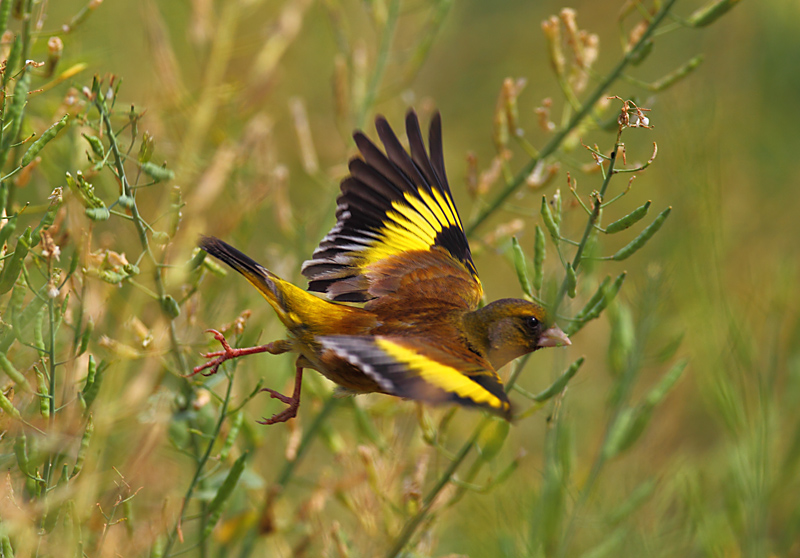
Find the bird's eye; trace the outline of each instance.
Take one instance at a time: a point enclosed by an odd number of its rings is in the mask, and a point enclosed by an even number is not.
[[[525,325],[528,330],[534,332],[538,330],[540,322],[536,317],[532,316],[525,317]]]

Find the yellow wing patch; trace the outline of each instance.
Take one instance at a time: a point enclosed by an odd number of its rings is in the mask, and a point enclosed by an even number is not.
[[[332,351],[339,357],[355,367],[379,385],[382,392],[401,397],[435,403],[450,402],[481,407],[507,418],[511,412],[511,407],[499,378],[487,363],[469,362],[445,352],[424,340],[412,337],[366,336],[337,336],[322,336],[317,339],[324,349]]]
[[[326,293],[333,301],[366,302],[377,297],[371,290],[370,266],[407,252],[430,251],[437,247],[453,259],[454,266],[463,268],[465,278],[471,281],[479,299],[482,290],[464,231],[444,173],[441,139],[441,122],[437,115],[431,121],[431,148],[426,152],[416,115],[410,111],[406,123],[410,152],[403,147],[385,120],[379,117],[376,124],[385,148],[385,154],[360,131],[354,137],[363,157],[351,160],[350,175],[342,182],[337,211],[337,223],[323,239],[310,260],[304,263],[302,272],[309,280],[309,290]]]
[[[488,405],[495,409],[503,409],[509,404],[497,397],[453,367],[438,362],[384,338],[376,338],[376,345],[381,349],[399,361],[406,363],[410,371],[418,374],[424,381],[442,389],[443,391],[454,394],[461,398],[470,400],[479,405]]]

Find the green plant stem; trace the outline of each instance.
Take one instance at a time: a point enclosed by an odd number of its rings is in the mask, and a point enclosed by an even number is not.
[[[339,406],[341,400],[333,397],[329,397],[304,433],[296,452],[294,459],[285,462],[273,486],[267,488],[265,500],[265,509],[262,510],[262,514],[269,513],[266,507],[270,505],[271,493],[276,485],[282,492],[296,472],[298,466],[306,455],[311,444],[318,434],[321,428],[335,408]],[[248,532],[239,557],[245,558],[251,555],[254,549],[256,540],[259,534],[257,525]]]
[[[372,76],[356,119],[357,128],[363,128],[366,118],[368,112],[374,103],[377,96],[377,92],[383,77],[399,14],[399,0],[392,0],[389,4],[387,18],[385,23],[377,56]]]
[[[478,227],[504,203],[518,188],[522,186],[539,161],[554,153],[560,146],[564,140],[594,108],[595,105],[619,77],[628,65],[635,59],[643,45],[647,42],[655,29],[663,20],[670,11],[676,0],[667,0],[660,11],[653,18],[647,28],[637,42],[586,99],[580,111],[576,112],[564,127],[554,135],[548,143],[541,150],[538,157],[531,159],[513,179],[504,188],[495,199],[490,202],[472,221],[468,226],[466,230],[468,236],[472,235]]]
[[[133,198],[130,211],[143,249],[154,266],[154,280],[159,298],[166,296],[166,290],[161,275],[161,268],[152,251],[147,234],[147,228],[138,210],[137,204],[131,193],[131,187],[126,175],[120,150],[113,131],[108,108],[103,97],[98,93],[95,102],[106,130],[110,149],[113,154],[116,172],[122,186],[124,195]],[[169,332],[173,355],[176,361],[181,374],[186,374],[188,370],[180,345],[174,322],[171,318],[169,322]]]
[[[386,558],[393,558],[400,553],[429,512],[431,506],[441,490],[451,481],[456,471],[469,453],[481,431],[485,427],[485,423],[481,422],[468,440],[457,454],[450,466],[442,475],[424,501],[422,508],[408,521],[387,554]],[[572,264],[573,269],[577,269],[581,261],[583,252],[600,214],[600,203],[596,203],[596,207],[590,214],[581,240],[578,244]],[[620,139],[618,134],[610,160],[609,166],[598,196],[601,202],[614,173],[614,166],[620,146]],[[519,360],[518,364],[512,372],[506,385],[506,391],[511,390],[515,384],[530,355],[530,353]],[[552,307],[552,312],[555,316],[567,292],[567,280],[566,273]],[[468,234],[474,231],[477,226],[488,214],[483,217],[479,216],[469,230]],[[493,207],[492,211],[498,207],[503,200]],[[518,178],[525,175],[524,171]]]
[[[340,400],[330,396],[325,402],[323,406],[314,418],[312,422],[304,433],[302,438],[298,446],[294,459],[286,461],[275,482],[281,489],[285,488],[289,481],[292,477],[298,465],[305,456],[310,445],[322,426],[327,420],[332,411],[338,406]]]
[[[165,558],[169,558],[169,552],[175,540],[178,530],[184,519],[185,513],[194,491],[200,480],[201,475],[206,464],[211,454],[212,450],[221,430],[222,425],[227,417],[227,408],[229,404],[232,392],[233,384],[233,378],[229,376],[229,381],[226,392],[219,413],[219,417],[209,441],[207,448],[197,463],[195,473],[184,497],[178,519],[167,540],[162,554]]]
[[[466,458],[474,446],[484,428],[493,420],[488,415],[483,417],[468,440],[454,457],[450,465],[424,498],[422,507],[412,518],[407,521],[403,529],[386,554],[386,558],[395,558],[404,548],[423,521],[428,517],[430,510],[439,494],[452,480],[457,470]]]
[[[571,264],[573,268],[576,272],[581,263],[583,252],[588,241],[598,221],[603,200],[612,176],[614,175],[614,168],[620,147],[620,135],[618,134],[614,149],[611,154],[608,168],[595,203],[595,206],[590,214],[582,237],[577,247],[575,255]],[[560,285],[558,293],[552,307],[552,315],[557,315],[559,308],[565,297],[568,287],[568,280],[566,275]]]
[[[399,554],[428,515],[433,504],[441,492],[453,479],[454,475],[471,451],[482,431],[492,419],[487,415],[478,424],[470,437],[453,457],[450,465],[424,498],[422,506],[418,512],[407,521],[402,530],[387,553],[385,558],[393,558]],[[506,384],[506,393],[512,389],[531,354],[527,354],[515,363],[515,367]]]
[[[568,550],[571,539],[576,527],[576,519],[580,511],[587,501],[607,461],[605,450],[612,432],[614,432],[632,389],[636,373],[642,365],[646,343],[654,324],[656,301],[656,290],[652,285],[644,295],[641,313],[642,319],[639,326],[635,344],[628,361],[627,366],[619,382],[620,390],[613,413],[605,432],[604,438],[586,481],[581,489],[560,542],[558,557],[563,558],[568,555]]]

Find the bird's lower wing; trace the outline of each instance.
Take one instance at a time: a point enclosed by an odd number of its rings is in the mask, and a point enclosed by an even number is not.
[[[378,384],[383,392],[405,398],[435,403],[453,403],[481,407],[506,418],[511,416],[511,406],[499,377],[488,363],[476,356],[472,358],[468,355],[462,358],[444,351],[425,341],[414,337],[394,336],[337,336],[318,337],[323,348],[348,362],[361,370]]]

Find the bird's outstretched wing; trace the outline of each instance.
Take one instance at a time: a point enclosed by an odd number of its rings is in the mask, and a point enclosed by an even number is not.
[[[428,283],[428,291],[415,287],[416,297],[431,298],[463,308],[475,309],[482,295],[482,289],[463,228],[445,175],[440,115],[436,112],[431,121],[429,139],[430,153],[426,152],[416,112],[407,112],[406,121],[409,151],[405,150],[384,117],[376,118],[376,129],[385,149],[385,154],[360,131],[353,135],[362,157],[350,160],[350,175],[342,181],[336,214],[337,222],[302,268],[302,272],[309,280],[309,290],[326,293],[333,301],[364,302],[383,297],[399,296],[403,286],[422,279]]]
[[[480,407],[506,418],[511,417],[511,406],[498,375],[487,362],[473,354],[458,355],[444,351],[418,337],[394,336],[349,336],[337,335],[316,338],[324,350],[331,351],[362,371],[379,385],[383,392],[400,397],[435,403],[454,403]]]

